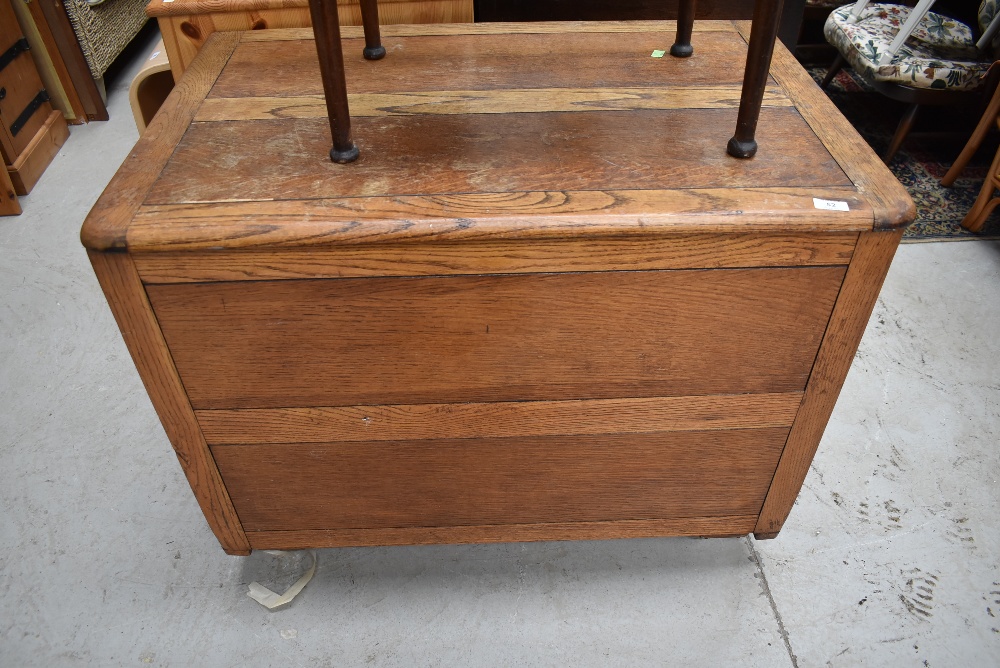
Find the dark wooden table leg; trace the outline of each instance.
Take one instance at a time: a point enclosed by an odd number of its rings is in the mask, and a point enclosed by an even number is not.
[[[749,158],[754,156],[758,147],[754,138],[768,76],[782,8],[782,0],[757,0],[755,5],[741,98],[735,135],[729,140],[727,151],[732,156],[740,158]]]
[[[675,43],[671,46],[670,53],[676,57],[689,57],[693,52],[691,41],[695,12],[696,0],[681,0],[679,4],[678,11],[677,25]]]
[[[336,0],[309,0],[310,9],[333,141],[330,157],[333,162],[340,163],[352,162],[358,158],[360,152],[351,138],[351,125],[346,86],[343,54]]]
[[[377,0],[360,0],[362,19],[366,45],[363,51],[364,58],[370,60],[378,60],[382,58],[386,55],[386,49],[381,45]]]

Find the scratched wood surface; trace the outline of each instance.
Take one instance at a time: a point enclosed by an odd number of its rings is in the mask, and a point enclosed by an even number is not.
[[[758,135],[763,149],[752,161],[731,160],[723,151],[735,118],[746,38],[731,22],[696,22],[697,56],[689,59],[650,58],[651,50],[671,43],[674,27],[668,22],[579,24],[386,26],[387,58],[373,63],[360,58],[360,32],[345,28],[349,90],[355,110],[354,135],[363,157],[348,167],[328,162],[329,129],[323,116],[314,46],[303,30],[252,31],[206,47],[192,68],[211,88],[198,99],[185,98],[183,115],[166,116],[156,128],[163,137],[182,137],[145,169],[132,169],[119,187],[147,194],[117,216],[93,216],[83,234],[92,249],[128,246],[138,252],[406,241],[668,235],[713,232],[809,231],[861,232],[876,225],[871,192],[881,212],[897,193],[867,162],[865,176],[849,177],[851,155],[835,159],[817,136],[823,118],[836,112],[811,102],[806,120],[795,105],[813,93],[782,69],[783,85],[769,85]],[[815,208],[814,198],[843,202],[847,210],[832,212]]]

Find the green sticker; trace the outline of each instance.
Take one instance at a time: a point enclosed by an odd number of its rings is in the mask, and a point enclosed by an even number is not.
[[[651,55],[651,57],[656,58],[661,58],[665,55],[666,51],[664,50],[654,50]]]

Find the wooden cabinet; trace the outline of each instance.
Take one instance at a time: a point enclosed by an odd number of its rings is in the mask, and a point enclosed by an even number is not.
[[[364,61],[360,28],[343,29],[358,161],[345,166],[327,160],[330,138],[314,46],[309,29],[214,34],[89,216],[81,235],[133,357],[207,519],[226,551],[354,545],[778,533],[802,484],[913,205],[904,190],[781,46],[776,53],[753,160],[730,159],[724,150],[738,106],[747,33],[743,23],[696,22],[693,58],[650,57],[673,42],[672,22],[384,26],[385,60]]]
[[[31,56],[28,42],[22,32],[8,0],[0,0],[0,148],[6,169],[6,177],[0,182],[3,198],[0,208],[1,213],[20,213],[15,195],[27,195],[68,136],[67,125],[61,113],[53,109]]]
[[[157,19],[175,81],[179,80],[209,36],[215,32],[308,27],[312,25],[307,0],[167,0],[151,0],[146,12]],[[378,4],[380,24],[406,24],[473,22],[473,0],[381,0]],[[361,26],[360,0],[336,0],[341,26]]]

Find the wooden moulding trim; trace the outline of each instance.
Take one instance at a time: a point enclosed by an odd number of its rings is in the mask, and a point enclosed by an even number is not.
[[[140,207],[128,229],[127,247],[136,252],[180,250],[213,250],[262,247],[272,248],[329,244],[535,239],[651,238],[702,233],[746,233],[859,232],[872,229],[872,211],[852,187],[813,187],[809,188],[733,188],[615,191],[572,191],[452,194],[281,201],[252,201],[150,205]],[[845,201],[851,209],[846,212],[821,211],[814,207],[813,197]]]
[[[248,554],[249,546],[240,522],[190,404],[132,261],[127,254],[88,251],[88,255],[141,378],[208,523],[225,550],[231,554]]]
[[[196,414],[207,441],[212,445],[291,442],[322,443],[333,441],[391,441],[395,440],[501,438],[509,437],[740,429],[790,426],[793,421],[801,399],[801,393],[558,401],[365,406],[239,410],[198,410]]]
[[[438,276],[442,275],[599,271],[739,268],[767,266],[807,266],[848,265],[858,234],[763,235],[750,234],[677,236],[664,239],[625,241],[599,239],[580,242],[537,240],[530,243],[477,242],[450,244],[347,246],[262,250],[161,252],[135,254],[134,260],[144,283],[179,283],[217,281],[384,276]]]
[[[874,212],[873,230],[904,228],[915,219],[916,213],[914,202],[902,185],[784,46],[779,43],[775,46],[771,75],[794,102],[800,114],[872,207]],[[744,39],[749,39],[749,22],[737,22]]]
[[[613,21],[486,23],[423,24],[385,25],[380,27],[382,37],[495,34],[542,34],[576,32],[581,33],[675,33],[676,21]],[[313,40],[312,28],[288,28],[250,32],[244,42]],[[695,21],[694,32],[733,32],[732,21],[706,21]],[[342,39],[363,38],[362,26],[341,26]]]
[[[664,88],[528,89],[514,89],[348,94],[351,113],[354,117],[372,117],[420,114],[462,114],[580,112],[637,109],[704,109],[737,108],[740,102],[741,86],[693,86]],[[323,95],[286,97],[208,98],[201,106],[194,120],[198,122],[221,121],[266,120],[284,118],[326,118],[327,112]],[[792,102],[775,86],[765,90],[764,107],[791,106]]]
[[[252,549],[308,549],[313,548],[516,542],[697,536],[710,537],[730,537],[746,535],[752,531],[756,520],[755,516],[721,516],[717,517],[703,517],[595,522],[404,528],[266,531],[246,532]]]
[[[181,16],[226,13],[245,13],[269,10],[297,9],[308,8],[308,0],[162,0],[152,0],[146,8],[146,14],[151,17]],[[338,6],[353,5],[358,5],[360,0],[336,0]],[[407,4],[407,0],[380,0],[379,4]],[[468,2],[471,6],[472,0],[458,0],[458,2]]]
[[[755,531],[763,535],[774,534],[780,530],[792,507],[806,476],[862,337],[902,234],[901,230],[862,233],[847,272],[809,379],[800,409],[791,430],[762,509]]]
[[[86,219],[81,232],[81,240],[84,246],[93,250],[124,250],[126,246],[126,230],[148,191],[165,165],[193,118],[199,103],[208,93],[228,59],[239,42],[241,33],[214,33],[178,85],[174,87],[167,99],[130,154],[119,169]]]

